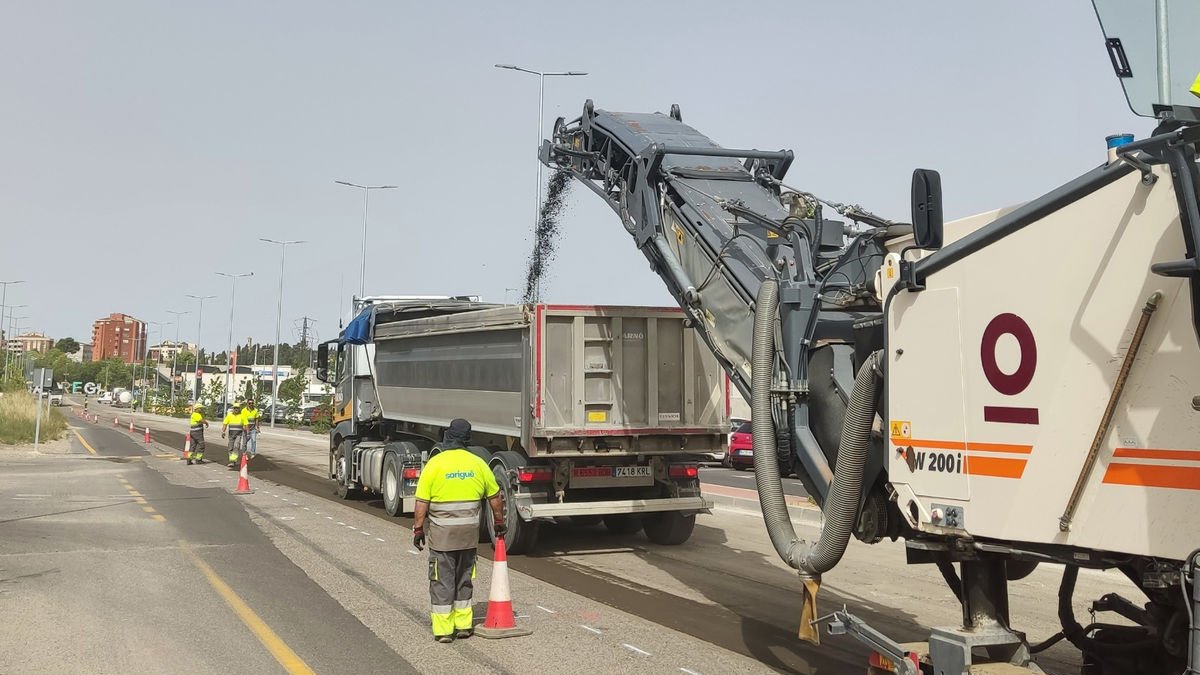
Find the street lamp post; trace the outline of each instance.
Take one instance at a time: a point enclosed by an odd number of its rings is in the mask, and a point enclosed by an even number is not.
[[[232,374],[233,363],[236,361],[236,354],[233,339],[233,333],[234,311],[236,292],[236,284],[238,279],[254,276],[252,272],[233,274],[218,272],[216,275],[231,279],[231,291],[229,336],[228,340],[229,346],[229,351],[227,355],[225,386],[222,415],[227,410],[229,401],[230,378]]]
[[[145,404],[147,396],[147,383],[148,377],[146,373],[147,365],[149,358],[148,349],[148,345],[143,359],[141,400],[140,403],[141,412],[145,413]],[[163,336],[163,327],[171,325],[171,322],[146,321],[145,324],[157,326],[160,339],[160,344],[159,359],[161,359],[161,348]],[[158,388],[159,378],[159,374],[158,363],[156,363],[155,371],[156,393]]]
[[[335,180],[334,183],[363,190],[364,196],[364,213],[362,247],[360,270],[360,285],[359,298],[364,297],[365,293],[365,275],[367,228],[367,220],[369,205],[369,194],[371,190],[393,189],[397,189],[399,186],[391,185],[377,185],[371,186],[361,185],[345,181]]]
[[[171,371],[171,380],[170,384],[171,390],[170,402],[173,409],[175,405],[176,393],[176,388],[174,378],[176,375],[176,368],[179,349],[179,334],[181,322],[180,317],[191,313],[187,311],[166,310],[166,312],[175,316],[176,336],[172,358]]]
[[[510,64],[494,64],[496,68],[516,71],[536,75],[539,79],[539,100],[537,124],[535,143],[540,145],[542,137],[542,129],[544,113],[544,86],[546,77],[573,77],[586,76],[587,72],[569,71],[546,72],[529,69]],[[542,197],[542,164],[539,159],[536,163],[536,171],[534,225],[536,231],[537,223],[540,213]],[[540,301],[540,279],[535,293]]]
[[[9,352],[7,340],[11,340],[13,334],[12,321],[15,310],[28,307],[30,305],[24,304],[18,305],[8,306],[8,320],[5,322],[4,314],[0,310],[0,329],[7,327],[7,337],[4,343],[4,362],[3,379],[7,377],[9,358]],[[19,283],[17,282],[6,282],[9,283]]]
[[[5,312],[7,292],[7,287],[10,285],[25,283],[24,280],[13,280],[11,281],[0,281],[0,328],[3,328],[3,319]],[[7,354],[7,345],[5,342],[6,352]],[[6,360],[6,370],[7,368],[7,358]]]
[[[185,297],[199,301],[197,331],[197,347],[196,362],[197,372],[202,372],[200,357],[202,338],[202,326],[203,304],[206,299],[215,299],[217,296],[212,295],[208,296],[200,296],[189,294]],[[200,377],[197,376],[195,386],[195,402],[200,403],[201,386],[202,382]]]
[[[287,246],[307,243],[302,240],[277,240],[266,238],[259,238],[264,242],[279,245],[281,250],[279,286],[277,305],[277,315],[274,350],[272,366],[272,397],[270,427],[274,428],[276,424],[277,402],[279,391],[279,380],[278,376],[279,360],[279,346],[281,338],[281,325],[282,303],[284,288],[284,277],[286,253]],[[364,247],[365,243],[365,219],[364,221]],[[364,271],[365,269],[365,248],[364,250]],[[369,194],[369,189],[363,191]]]

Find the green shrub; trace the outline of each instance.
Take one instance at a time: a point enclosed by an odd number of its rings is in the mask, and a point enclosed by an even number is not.
[[[34,397],[26,391],[5,393],[0,399],[0,443],[15,444],[33,443],[34,438],[37,410]],[[63,436],[67,428],[66,418],[52,406],[47,416],[43,401],[40,442],[56,440]]]

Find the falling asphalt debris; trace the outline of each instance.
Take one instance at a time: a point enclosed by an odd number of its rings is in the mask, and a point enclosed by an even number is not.
[[[533,248],[527,262],[527,270],[522,301],[525,305],[539,302],[539,286],[549,266],[556,254],[559,234],[559,220],[565,207],[565,199],[571,180],[571,174],[565,170],[558,170],[553,174],[548,182],[545,199],[540,207]]]

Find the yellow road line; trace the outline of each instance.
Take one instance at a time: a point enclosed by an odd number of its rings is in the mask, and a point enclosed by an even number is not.
[[[131,496],[139,497],[143,497],[143,495],[139,492],[135,490],[129,489],[128,491]]]
[[[151,516],[151,518],[159,522],[165,522],[166,518],[160,514],[155,514]]]
[[[156,511],[153,507],[149,506],[142,506],[143,511],[147,513],[156,513]]]
[[[71,429],[85,448],[91,455],[96,455],[98,454],[94,448],[89,444],[77,430]]]
[[[135,499],[135,503],[142,504],[147,504],[147,502],[144,497],[139,497]]]
[[[180,542],[185,552],[197,569],[201,571],[212,586],[243,623],[252,632],[285,670],[292,675],[315,675],[314,671],[272,631],[270,627],[197,555],[184,542]]]

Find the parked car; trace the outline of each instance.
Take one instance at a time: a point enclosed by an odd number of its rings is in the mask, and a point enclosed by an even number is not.
[[[745,470],[753,466],[752,426],[750,421],[743,421],[730,436],[729,449],[729,463],[734,469]]]
[[[104,392],[97,400],[98,404],[113,405],[114,399],[112,392]]]

